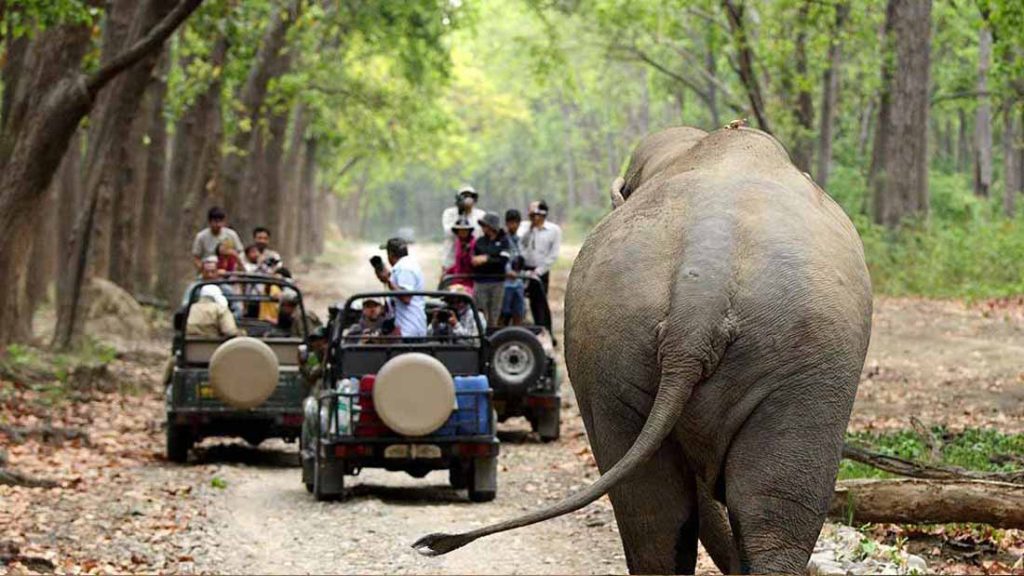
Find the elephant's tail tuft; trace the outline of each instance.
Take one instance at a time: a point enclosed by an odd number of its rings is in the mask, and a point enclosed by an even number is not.
[[[417,540],[412,546],[420,554],[426,556],[435,556],[442,555],[464,546],[474,539],[464,534],[433,533],[425,536]]]

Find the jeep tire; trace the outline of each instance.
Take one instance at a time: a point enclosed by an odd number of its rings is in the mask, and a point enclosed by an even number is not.
[[[489,376],[490,383],[496,392],[496,396],[508,398],[519,398],[525,396],[527,390],[542,378],[547,362],[547,358],[543,347],[537,336],[528,330],[520,327],[506,327],[495,332],[489,339],[491,352]]]
[[[468,467],[464,466],[462,462],[458,460],[453,460],[448,470],[449,483],[452,488],[457,490],[466,489],[468,485],[469,481],[468,477],[469,473]]]
[[[194,443],[189,429],[184,426],[180,426],[168,423],[166,431],[166,457],[168,461],[176,463],[183,463],[187,462],[189,451]]]
[[[549,408],[537,409],[534,416],[531,420],[533,430],[538,433],[540,440],[544,443],[548,443],[559,439],[560,433],[560,410],[556,407]]]
[[[489,457],[477,458],[473,460],[468,474],[468,496],[470,501],[479,503],[492,501],[496,498],[497,480],[497,457]]]
[[[344,476],[345,464],[344,460],[338,459],[326,460],[318,457],[314,462],[314,474],[312,492],[316,501],[333,501],[341,499],[344,493]]]

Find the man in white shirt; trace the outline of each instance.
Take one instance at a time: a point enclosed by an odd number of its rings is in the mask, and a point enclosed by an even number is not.
[[[476,207],[479,195],[472,186],[467,185],[460,188],[456,196],[456,205],[445,209],[442,214],[442,228],[444,233],[442,249],[442,273],[444,273],[455,264],[455,236],[452,229],[460,216],[464,216],[473,226],[473,237],[480,237],[482,233],[478,221],[485,216],[485,211]]]
[[[533,202],[529,206],[530,227],[519,228],[521,254],[524,260],[524,266],[538,281],[527,282],[526,292],[535,324],[545,327],[553,335],[552,322],[547,297],[551,269],[559,255],[562,233],[559,226],[547,221],[548,209],[547,203],[542,200]]]
[[[390,271],[385,265],[376,271],[377,278],[392,291],[424,291],[424,277],[419,263],[408,254],[408,242],[401,238],[392,238],[379,247],[387,251],[388,260],[391,267]],[[424,296],[407,296],[391,297],[391,306],[394,313],[396,326],[402,338],[421,338],[427,336],[427,326]]]
[[[210,256],[217,256],[217,248],[222,243],[227,243],[228,247],[241,252],[244,246],[236,231],[227,226],[226,213],[220,208],[215,206],[208,210],[208,227],[199,232],[195,237],[192,248],[193,261],[197,271],[202,271],[203,260]]]

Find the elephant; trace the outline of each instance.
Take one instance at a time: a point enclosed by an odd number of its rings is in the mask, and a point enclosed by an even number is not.
[[[545,509],[463,534],[431,534],[413,544],[423,554],[442,554],[484,536],[542,521],[581,508],[607,493],[611,499],[630,573],[694,573],[699,539],[723,573],[804,572],[827,513],[871,330],[872,292],[860,237],[846,214],[812,179],[794,166],[783,146],[772,135],[739,125],[710,132],[680,126],[649,135],[637,145],[624,175],[611,188],[613,208],[591,231],[572,267],[565,299],[565,355],[568,372],[601,476],[590,486]]]

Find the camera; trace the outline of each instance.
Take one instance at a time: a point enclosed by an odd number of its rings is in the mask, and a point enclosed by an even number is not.
[[[375,272],[379,273],[384,270],[384,265],[383,261],[381,257],[376,255],[371,257],[369,261]]]
[[[437,319],[439,323],[447,323],[451,317],[451,310],[439,310],[437,313]]]

